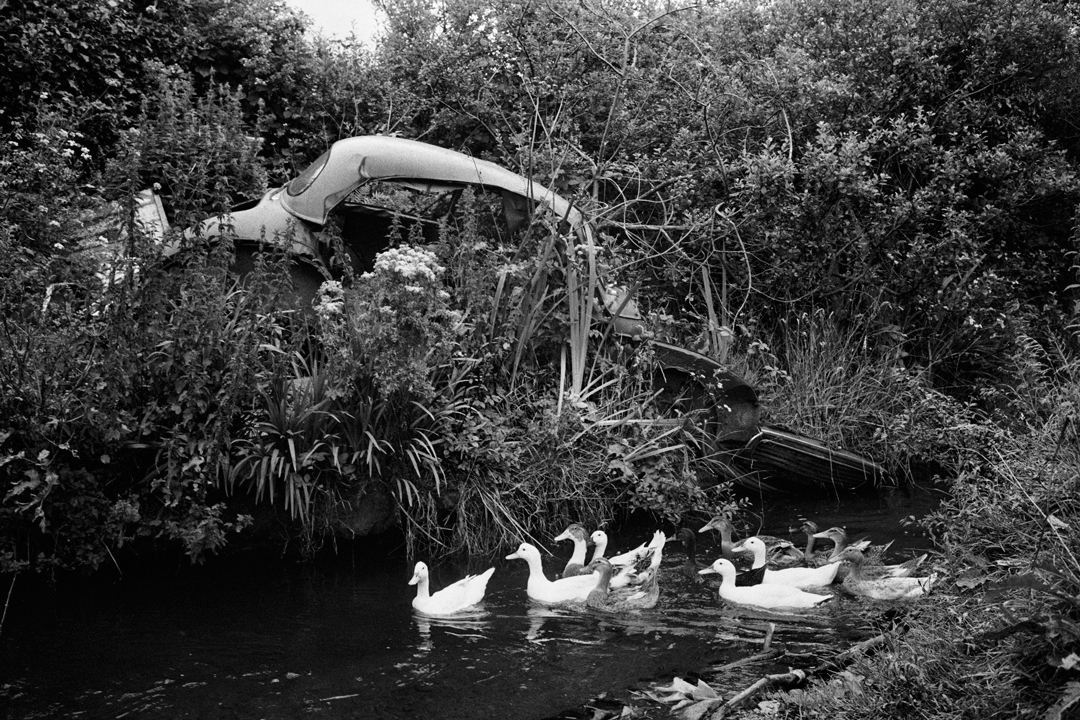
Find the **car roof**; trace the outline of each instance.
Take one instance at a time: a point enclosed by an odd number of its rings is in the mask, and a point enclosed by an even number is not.
[[[329,212],[357,187],[369,180],[398,180],[418,182],[478,185],[510,192],[550,206],[557,215],[577,229],[584,224],[582,214],[564,198],[544,186],[496,164],[452,150],[409,139],[386,136],[360,136],[337,141],[316,163],[325,159],[325,165],[305,187],[295,189],[292,182],[281,195],[281,202],[291,214],[320,225],[325,224]],[[310,167],[302,176],[311,172]]]

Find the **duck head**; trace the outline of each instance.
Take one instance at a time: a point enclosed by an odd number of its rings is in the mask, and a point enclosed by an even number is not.
[[[427,566],[422,560],[416,563],[414,570],[414,573],[408,584],[411,585],[415,585],[429,577],[429,570]]]
[[[527,561],[536,560],[540,560],[540,554],[538,549],[534,546],[528,543],[521,543],[516,551],[506,556],[506,560],[513,559],[522,559]]]
[[[822,540],[830,540],[838,547],[843,547],[847,545],[847,533],[843,528],[836,526],[823,531],[813,533],[814,538]]]
[[[722,514],[715,516],[697,532],[704,533],[711,529],[719,531],[723,535],[730,536],[734,531],[734,527],[727,515]]]
[[[863,552],[856,548],[847,548],[840,553],[836,558],[837,561],[842,562],[847,562],[854,568],[860,568],[863,564],[865,560]]]
[[[732,552],[748,553],[754,558],[753,563],[754,567],[758,567],[765,562],[767,555],[767,548],[764,542],[756,536],[752,536],[737,543],[732,547]]]
[[[588,542],[588,535],[584,527],[579,524],[575,523],[567,527],[568,528],[554,538],[555,541],[568,540]]]
[[[713,574],[717,574],[721,575],[722,581],[729,583],[734,583],[736,572],[734,565],[729,561],[723,558],[719,558],[713,562],[711,566],[698,571],[698,575]]]
[[[687,555],[692,556],[694,555],[696,548],[696,536],[693,530],[689,528],[683,528],[678,531],[676,537],[682,543]]]
[[[610,562],[605,558],[599,558],[590,562],[585,568],[589,572],[598,574],[600,579],[598,582],[604,586],[607,586],[613,573],[613,567]]]

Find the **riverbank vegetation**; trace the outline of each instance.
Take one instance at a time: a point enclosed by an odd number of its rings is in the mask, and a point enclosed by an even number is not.
[[[164,263],[160,245],[133,218],[135,192],[152,186],[162,198],[177,241],[181,230],[290,179],[339,137],[391,133],[469,152],[535,178],[571,199],[598,228],[606,281],[633,289],[650,337],[702,350],[756,387],[766,421],[874,458],[897,480],[940,478],[951,498],[926,524],[938,543],[944,592],[924,603],[896,649],[867,662],[861,692],[808,691],[784,706],[792,716],[984,716],[1024,714],[1073,696],[1078,646],[1077,253],[1080,242],[1080,14],[1075,3],[815,0],[710,4],[499,2],[382,3],[387,25],[375,44],[313,36],[298,14],[276,0],[117,0],[109,3],[9,0],[0,19],[0,136],[0,573],[60,574],[121,565],[133,549],[181,550],[198,562],[268,525],[308,555],[343,533],[377,530],[349,514],[362,499],[384,501],[413,549],[488,553],[523,535],[548,533],[572,518],[598,524],[641,510],[673,523],[724,506],[737,511],[737,496],[692,414],[673,425],[653,396],[651,359],[645,345],[615,338],[598,319],[589,335],[572,337],[568,265],[590,261],[535,233],[505,248],[478,226],[445,227],[437,244],[406,244],[381,257],[372,274],[325,286],[316,313],[287,310],[288,258],[266,253],[245,285],[235,284],[223,245],[193,246],[183,263]],[[588,357],[577,394],[564,394],[567,356]]]

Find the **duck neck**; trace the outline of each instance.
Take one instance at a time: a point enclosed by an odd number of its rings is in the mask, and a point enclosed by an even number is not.
[[[811,556],[816,542],[816,538],[815,538],[813,533],[807,531],[807,540],[804,552],[804,556],[808,558]]]
[[[609,569],[599,571],[599,578],[595,589],[599,591],[606,596],[610,589],[611,570]]]
[[[417,597],[421,599],[427,599],[430,597],[429,580],[427,576],[421,576],[417,583]]]
[[[540,581],[549,582],[543,571],[541,559],[540,560],[539,554],[525,558],[529,569],[529,582]]]
[[[722,557],[732,561],[734,560],[734,554],[732,549],[733,545],[731,538],[731,530],[729,526],[725,525],[718,529],[721,536],[721,549]]]
[[[607,541],[606,537],[603,537],[596,540],[593,554],[591,559],[594,561],[605,556]]]
[[[757,544],[752,550],[753,559],[752,562],[752,570],[758,569],[766,565],[766,550],[763,544]]]
[[[577,538],[573,538],[574,550],[568,564],[584,565],[586,560],[587,550],[586,542]]]
[[[834,543],[834,547],[830,555],[829,559],[832,560],[838,557],[848,545],[848,539],[846,535],[842,534],[833,537]]]

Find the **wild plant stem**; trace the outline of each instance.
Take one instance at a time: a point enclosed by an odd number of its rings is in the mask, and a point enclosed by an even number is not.
[[[1,635],[13,592],[15,582],[18,576],[18,572],[14,572],[12,580],[6,599],[3,612],[0,616],[0,633]]]

